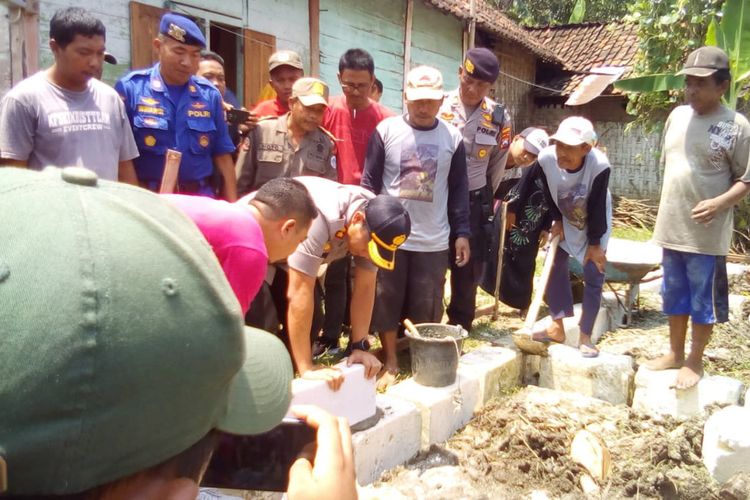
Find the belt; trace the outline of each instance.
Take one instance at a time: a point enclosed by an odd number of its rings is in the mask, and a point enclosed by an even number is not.
[[[472,200],[483,199],[485,194],[486,188],[486,186],[483,187],[472,191],[469,191],[469,196],[470,200]]]
[[[174,193],[197,193],[202,189],[200,188],[210,187],[209,177],[194,181],[188,181],[178,182],[175,187]],[[151,180],[140,180],[139,185],[143,188],[153,191],[158,191],[161,181]]]

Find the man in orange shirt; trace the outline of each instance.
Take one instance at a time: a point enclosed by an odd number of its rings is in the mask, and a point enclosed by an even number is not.
[[[304,68],[300,56],[296,52],[288,50],[281,50],[272,54],[269,59],[269,70],[270,76],[269,83],[276,94],[276,98],[262,101],[256,105],[253,111],[258,117],[277,117],[289,112],[289,99],[292,93],[292,88],[295,82],[303,76],[304,72]]]

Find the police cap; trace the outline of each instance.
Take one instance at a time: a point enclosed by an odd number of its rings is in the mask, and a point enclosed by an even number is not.
[[[499,63],[497,58],[493,52],[486,48],[481,47],[479,48],[473,48],[467,51],[464,58],[463,69],[469,76],[481,80],[491,82],[495,82],[499,74]]]
[[[199,27],[191,20],[183,16],[172,13],[167,13],[162,16],[160,23],[159,33],[169,37],[179,42],[189,45],[199,46],[205,49],[206,45],[205,38]]]

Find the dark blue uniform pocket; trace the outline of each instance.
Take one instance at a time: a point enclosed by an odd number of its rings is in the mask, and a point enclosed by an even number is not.
[[[149,116],[136,115],[134,118],[134,133],[138,148],[143,151],[147,151],[156,154],[164,154],[171,144],[167,120],[164,118]]]
[[[213,145],[217,134],[217,130],[214,121],[208,117],[201,119],[187,119],[187,124],[189,131],[189,135],[190,149],[191,153],[198,155],[208,155],[213,149]]]

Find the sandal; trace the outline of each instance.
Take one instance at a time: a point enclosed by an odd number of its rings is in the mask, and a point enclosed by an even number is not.
[[[599,351],[593,344],[589,343],[579,344],[579,351],[584,358],[595,358],[599,356]]]

